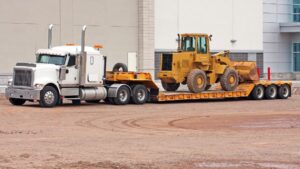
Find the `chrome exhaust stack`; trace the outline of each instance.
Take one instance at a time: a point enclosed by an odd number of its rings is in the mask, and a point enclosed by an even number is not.
[[[50,24],[48,30],[48,48],[49,50],[52,46],[52,30],[54,26],[53,24]]]
[[[81,46],[80,63],[80,74],[79,72],[80,77],[79,78],[80,86],[85,86],[86,82],[86,60],[85,43],[85,35],[87,26],[85,24],[82,28],[81,41]]]

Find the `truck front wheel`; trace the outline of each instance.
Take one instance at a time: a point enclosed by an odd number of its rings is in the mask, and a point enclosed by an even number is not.
[[[25,104],[26,100],[22,99],[10,98],[9,100],[12,105],[20,106],[21,105]]]
[[[57,105],[58,101],[59,97],[58,99],[58,93],[56,89],[54,87],[50,86],[46,86],[41,92],[40,99],[40,106],[43,107],[53,107]]]

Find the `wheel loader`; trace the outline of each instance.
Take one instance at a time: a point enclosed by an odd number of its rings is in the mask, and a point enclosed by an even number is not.
[[[161,70],[158,75],[161,80],[163,88],[167,91],[176,91],[180,86],[180,84],[187,85],[189,90],[194,93],[199,93],[209,89],[214,84],[220,82],[222,89],[226,91],[234,91],[238,87],[239,83],[258,81],[259,79],[257,73],[255,62],[235,62],[230,59],[229,55],[229,51],[223,51],[215,54],[211,54],[210,49],[210,41],[212,36],[207,34],[178,34],[178,51],[170,54],[166,53],[161,55]]]

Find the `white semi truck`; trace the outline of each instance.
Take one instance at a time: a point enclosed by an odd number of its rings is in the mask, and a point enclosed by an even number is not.
[[[13,105],[22,105],[27,101],[38,101],[42,107],[53,107],[59,104],[61,104],[63,99],[71,99],[73,104],[79,104],[83,100],[90,103],[97,103],[103,100],[109,101],[115,104],[127,104],[131,100],[138,104],[144,104],[149,98],[149,90],[143,85],[139,85],[139,83],[129,83],[130,81],[123,81],[119,83],[115,81],[106,81],[107,72],[106,71],[106,57],[101,54],[100,49],[100,45],[92,47],[85,46],[85,37],[86,25],[82,29],[81,46],[78,46],[70,44],[64,46],[52,47],[52,31],[53,25],[50,25],[48,31],[48,49],[39,49],[36,53],[36,63],[17,63],[13,70],[13,78],[9,83],[8,87],[6,90],[6,96]],[[114,66],[115,73],[119,70],[127,71],[127,65],[119,63]]]

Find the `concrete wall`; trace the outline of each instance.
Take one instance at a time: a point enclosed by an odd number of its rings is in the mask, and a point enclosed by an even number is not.
[[[68,43],[73,43],[80,44],[80,30],[83,24],[88,24],[87,35],[87,45],[92,45],[96,43],[100,43],[104,46],[103,53],[108,56],[108,68],[110,69],[114,63],[119,62],[127,63],[127,56],[128,52],[138,52],[138,0],[25,0],[0,0],[0,74],[10,74],[12,71],[12,67],[17,62],[35,62],[35,56],[34,54],[37,49],[47,47],[47,28],[50,23],[55,24],[54,33],[53,45],[60,45]]]
[[[247,52],[262,52],[263,48],[263,20],[262,13],[263,5],[261,0],[228,0],[224,1],[220,0],[156,0],[155,9],[156,16],[155,19],[156,23],[155,24],[156,29],[155,32],[155,48],[158,50],[163,50],[176,49],[177,45],[176,41],[177,33],[206,33],[214,35],[211,47],[213,51],[222,50],[229,50],[242,53]],[[231,43],[231,40],[236,40],[236,43]]]
[[[300,41],[300,38],[294,37],[294,34],[286,33],[280,33],[280,28],[279,23],[286,23],[291,22],[292,17],[291,12],[292,14],[292,0],[263,0],[264,9],[264,18],[264,31],[263,29],[264,34],[263,39],[264,45],[264,72],[266,73],[269,66],[273,73],[283,73],[292,72],[292,53],[291,55],[292,49],[291,45],[292,39]],[[285,75],[290,76],[289,73]],[[280,75],[284,78],[282,74]],[[285,78],[290,78],[289,76]]]

